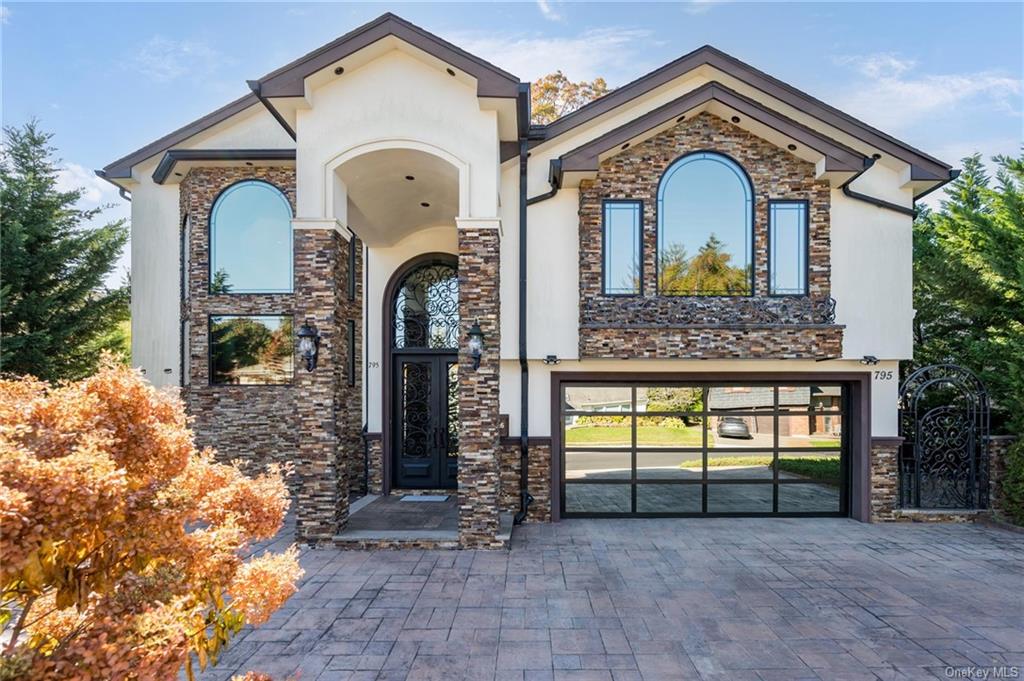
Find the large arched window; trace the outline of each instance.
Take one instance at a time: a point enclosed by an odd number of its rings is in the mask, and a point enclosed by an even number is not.
[[[293,290],[292,264],[293,238],[291,223],[292,213],[288,199],[278,188],[264,181],[248,180],[232,185],[222,192],[214,204],[210,218],[210,292],[214,294],[243,293],[287,293]]]
[[[406,274],[394,296],[392,341],[395,349],[421,348],[435,350],[457,350],[459,337],[459,300],[458,274],[455,264],[444,261],[424,263]]]
[[[662,295],[750,295],[753,290],[753,190],[746,172],[732,158],[713,152],[697,152],[678,159],[663,173],[658,192],[658,292]]]

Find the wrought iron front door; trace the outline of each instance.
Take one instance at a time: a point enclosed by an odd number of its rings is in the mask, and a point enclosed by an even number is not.
[[[456,354],[399,354],[395,356],[395,430],[396,486],[400,488],[453,488],[457,487],[458,455],[458,407]]]

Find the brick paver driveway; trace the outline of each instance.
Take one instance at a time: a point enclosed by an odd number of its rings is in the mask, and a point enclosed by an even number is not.
[[[297,671],[303,681],[334,679],[483,680],[573,679],[578,680],[762,679],[876,679],[963,678],[964,668],[1015,666],[1024,670],[1024,535],[973,525],[869,525],[838,519],[635,519],[631,520],[579,520],[516,528],[512,551],[304,551],[306,577],[298,594],[267,624],[236,639],[218,667],[201,679],[222,679],[239,670],[260,669],[280,678]]]

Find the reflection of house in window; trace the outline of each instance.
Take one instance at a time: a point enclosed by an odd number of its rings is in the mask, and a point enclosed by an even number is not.
[[[779,386],[778,391],[778,410],[787,414],[779,418],[778,433],[779,437],[800,436],[825,436],[837,439],[841,434],[841,386]],[[774,410],[774,395],[772,387],[765,386],[741,387],[730,386],[709,389],[708,408],[712,413],[710,427],[717,428],[719,416],[714,413],[741,413],[733,418],[741,418],[746,424],[751,434],[771,434],[774,430],[775,417],[770,413],[760,414],[750,412],[770,412]]]
[[[294,353],[293,349],[292,318],[288,316],[255,315],[251,316],[214,316],[210,318],[210,383],[216,385],[253,385],[286,384],[292,380]]]

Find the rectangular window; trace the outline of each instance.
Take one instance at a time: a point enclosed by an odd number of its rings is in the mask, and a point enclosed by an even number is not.
[[[355,335],[355,324],[354,320],[348,320],[346,325],[347,329],[347,347],[348,351],[347,366],[347,386],[355,386],[356,370],[356,358]]]
[[[603,285],[604,293],[608,295],[636,295],[642,292],[641,284],[642,242],[642,205],[640,201],[628,200],[606,200],[603,204]]]
[[[214,385],[273,385],[291,383],[293,376],[294,342],[292,317],[272,315],[226,316],[210,316],[209,329],[210,367],[210,383]]]
[[[770,295],[808,295],[808,204],[804,201],[769,201],[769,265]]]

